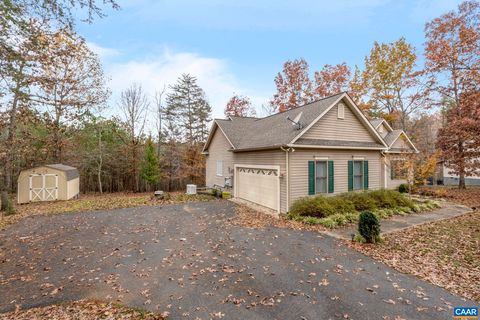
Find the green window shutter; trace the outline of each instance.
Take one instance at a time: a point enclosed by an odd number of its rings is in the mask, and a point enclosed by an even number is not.
[[[315,161],[308,161],[308,194],[310,195],[314,195],[315,193]]]
[[[353,191],[353,162],[354,161],[350,160],[348,162],[348,191]]]
[[[366,159],[364,162],[364,189],[367,190],[368,190],[369,186],[369,177],[368,162]]]
[[[334,162],[332,161],[328,161],[328,193],[333,193],[334,191]]]

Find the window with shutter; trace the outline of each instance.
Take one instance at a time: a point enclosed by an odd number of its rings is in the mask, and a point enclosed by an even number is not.
[[[323,161],[308,161],[308,194],[311,195],[321,193],[334,193],[334,165],[333,161],[321,160]]]

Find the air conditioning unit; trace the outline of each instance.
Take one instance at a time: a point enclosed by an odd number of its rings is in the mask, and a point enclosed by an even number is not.
[[[186,193],[189,195],[193,195],[197,194],[197,186],[193,184],[187,184],[187,189]]]
[[[224,186],[229,188],[233,187],[232,178],[233,177],[225,177],[224,184]]]

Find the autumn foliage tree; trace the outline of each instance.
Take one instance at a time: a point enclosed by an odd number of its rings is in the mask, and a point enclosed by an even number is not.
[[[396,126],[406,130],[407,128],[407,120],[411,115],[425,107],[426,98],[428,97],[426,87],[422,82],[421,72],[416,67],[417,57],[414,47],[407,42],[404,37],[400,39],[392,43],[379,43],[375,42],[370,54],[365,58],[365,67],[362,72],[360,82],[357,81],[355,90],[362,92],[370,109],[368,110],[371,115],[384,117],[391,122],[397,123]]]
[[[466,1],[459,5],[457,10],[449,12],[433,20],[426,25],[426,44],[425,49],[426,65],[425,69],[429,77],[431,90],[437,94],[440,103],[447,103],[446,119],[445,126],[440,130],[437,143],[438,147],[442,150],[444,160],[447,166],[451,171],[459,176],[459,188],[465,188],[465,177],[480,172],[480,164],[478,160],[480,156],[480,143],[479,139],[480,131],[480,111],[480,5],[479,1]]]
[[[250,99],[248,97],[235,94],[235,95],[231,97],[225,107],[224,113],[226,117],[232,116],[241,117],[247,117],[252,116],[252,117],[256,116],[256,113],[252,106]]]
[[[66,142],[64,134],[65,122],[71,122],[77,120],[85,113],[93,108],[97,108],[103,106],[111,93],[106,86],[106,79],[97,55],[90,50],[84,39],[67,29],[51,33],[47,32],[42,35],[41,40],[44,44],[39,57],[40,64],[38,74],[34,77],[35,89],[32,95],[32,99],[36,104],[39,111],[48,113],[50,128],[49,142],[51,146],[52,158],[55,162],[63,162],[63,151]]]
[[[309,67],[307,62],[303,59],[297,59],[292,61],[288,61],[284,63],[282,72],[278,73],[274,80],[277,90],[270,102],[272,109],[277,112],[283,112],[292,108],[311,102],[313,99],[312,83],[309,77]]]
[[[349,89],[351,74],[350,68],[344,63],[335,65],[325,65],[321,70],[314,73],[315,83],[315,88],[314,90],[316,98],[321,98],[340,93],[341,92],[348,91]]]

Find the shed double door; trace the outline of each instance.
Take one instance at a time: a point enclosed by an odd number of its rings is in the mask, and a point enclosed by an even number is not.
[[[53,201],[58,199],[58,175],[54,174],[32,174],[29,178],[29,187],[30,185],[29,199],[31,202],[42,201]]]

